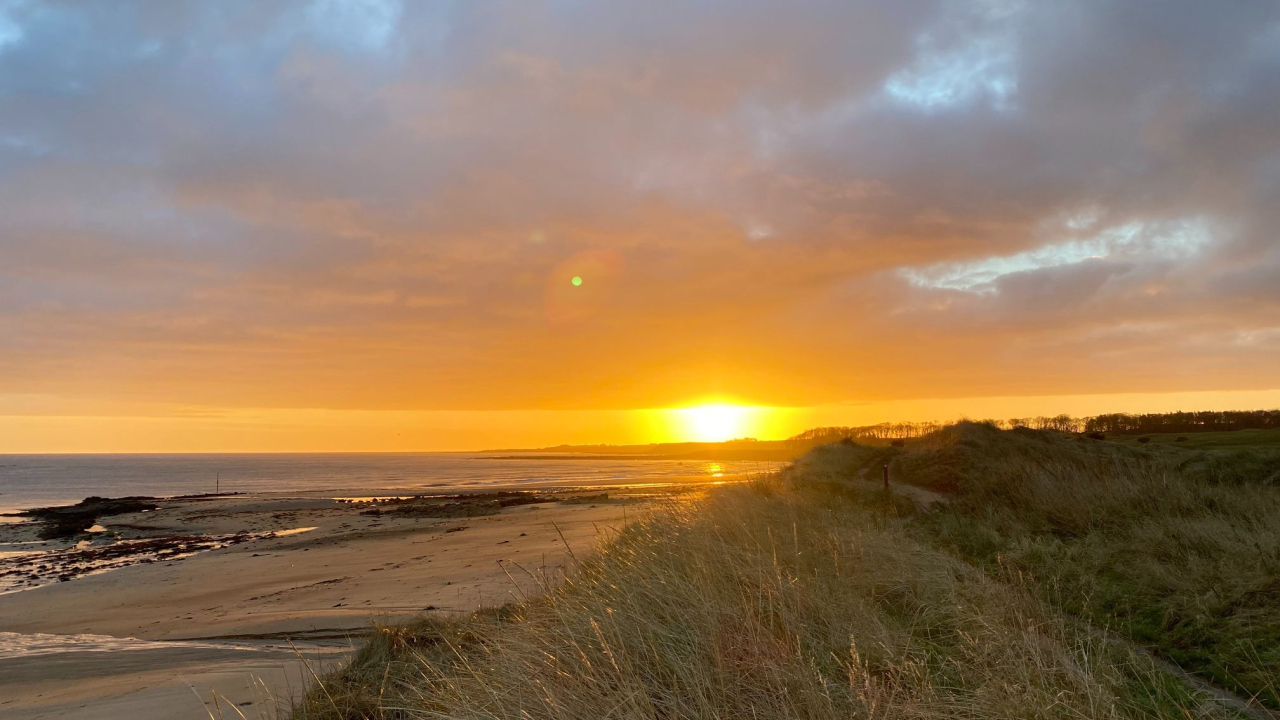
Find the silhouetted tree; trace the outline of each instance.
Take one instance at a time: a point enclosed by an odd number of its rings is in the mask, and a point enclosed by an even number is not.
[[[983,421],[1001,429],[1028,428],[1081,435],[1097,440],[1103,440],[1109,435],[1149,435],[1155,433],[1185,433],[1280,428],[1280,410],[1260,410],[1256,411],[1208,411],[1140,414],[1136,415],[1118,413],[1079,418],[1064,414],[1050,417],[1044,416]],[[851,427],[824,427],[808,430],[789,439],[788,444],[801,448],[843,441],[876,444],[921,437],[945,427],[951,423],[923,422],[901,422]],[[1150,442],[1150,437],[1144,437],[1139,442]],[[1179,437],[1176,442],[1185,442],[1187,437]]]

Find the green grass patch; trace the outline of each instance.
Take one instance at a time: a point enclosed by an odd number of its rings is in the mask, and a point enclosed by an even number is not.
[[[1171,447],[1127,445],[1030,430],[1001,431],[989,426],[966,423],[908,444],[892,463],[898,479],[954,492],[947,508],[916,520],[917,536],[992,571],[1014,571],[1043,597],[1100,626],[1112,628],[1213,683],[1280,709],[1280,496],[1275,455],[1256,451],[1197,451]],[[824,452],[845,455],[854,473],[860,457],[872,449],[844,448]]]
[[[1270,428],[1215,432],[1179,433],[1152,433],[1144,435],[1125,435],[1113,434],[1107,436],[1107,441],[1125,445],[1140,445],[1144,444],[1171,445],[1192,449],[1235,448],[1251,447],[1262,448],[1280,448],[1280,428]],[[1141,438],[1148,438],[1147,443],[1141,442]]]

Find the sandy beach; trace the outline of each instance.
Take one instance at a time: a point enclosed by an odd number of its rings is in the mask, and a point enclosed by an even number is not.
[[[351,494],[222,496],[157,500],[157,509],[100,518],[91,534],[50,542],[38,541],[39,523],[0,524],[0,571],[8,592],[0,596],[0,716],[8,718],[137,718],[268,717],[304,687],[311,675],[346,659],[374,621],[394,621],[426,612],[466,612],[507,602],[536,589],[538,577],[562,574],[572,555],[589,554],[602,537],[672,494],[693,491],[701,486],[691,481],[647,487],[578,488],[549,485],[531,493],[490,488],[461,496],[397,499],[366,490]]]

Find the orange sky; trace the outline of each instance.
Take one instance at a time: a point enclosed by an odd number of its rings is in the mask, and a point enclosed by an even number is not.
[[[756,408],[730,423],[759,438],[782,437],[814,425],[1120,411],[1280,406],[1280,82],[1280,12],[1273,3],[1171,6],[1161,2],[1019,3],[1000,0],[776,3],[568,2],[405,3],[398,0],[283,0],[274,3],[120,2],[94,4],[0,3],[0,452],[441,449],[683,439],[700,434],[677,409],[716,401]]]
[[[909,420],[1001,419],[1065,412],[1079,416],[1111,411],[1164,412],[1185,408],[1222,409],[1280,407],[1280,391],[1249,391],[1102,395],[1044,396],[906,400],[858,405],[830,405],[801,408],[734,406],[714,401],[710,419],[699,417],[705,404],[686,409],[602,410],[490,410],[486,411],[332,410],[261,408],[133,408],[95,415],[27,414],[0,416],[0,453],[87,452],[387,452],[527,448],[569,444],[673,442],[738,438],[783,439],[811,427]]]

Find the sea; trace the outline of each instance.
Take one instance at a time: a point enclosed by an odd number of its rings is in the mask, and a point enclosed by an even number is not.
[[[0,514],[30,508],[77,503],[87,497],[153,496],[158,497],[212,493],[313,493],[358,494],[365,491],[442,492],[498,486],[581,485],[662,483],[691,478],[712,480],[769,472],[780,464],[756,461],[729,461],[663,460],[616,457],[489,453],[317,453],[313,454],[214,454],[0,455]]]

